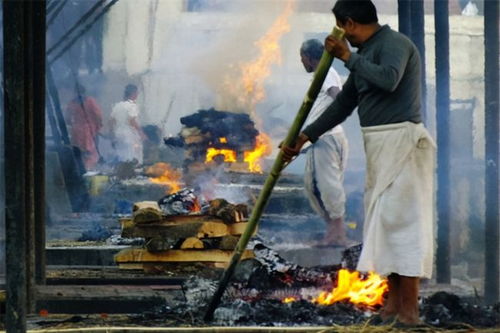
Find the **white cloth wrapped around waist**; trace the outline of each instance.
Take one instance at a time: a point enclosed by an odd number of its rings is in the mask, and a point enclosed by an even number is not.
[[[432,274],[434,237],[433,230],[434,172],[436,145],[423,125],[408,122],[362,128],[367,162],[365,197],[365,217],[363,247],[357,269],[361,271],[374,271],[383,275],[395,273],[405,276],[430,278]]]

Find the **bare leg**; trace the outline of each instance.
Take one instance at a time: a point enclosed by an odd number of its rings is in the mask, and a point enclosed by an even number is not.
[[[419,317],[418,297],[419,291],[419,287],[420,279],[416,277],[399,276],[399,293],[401,305],[398,312],[398,319],[401,323],[406,324],[416,324],[420,322]]]
[[[388,285],[389,289],[388,296],[386,303],[380,313],[380,317],[384,320],[390,319],[398,315],[398,312],[401,307],[401,301],[399,292],[400,284],[400,276],[394,273],[388,276]]]

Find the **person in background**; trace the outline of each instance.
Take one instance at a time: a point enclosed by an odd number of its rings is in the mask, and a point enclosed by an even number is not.
[[[304,186],[312,208],[326,221],[326,236],[316,245],[323,246],[347,246],[346,233],[343,218],[345,211],[345,203],[346,199],[343,185],[344,173],[348,152],[348,142],[341,125],[337,125],[322,135],[316,142],[306,149],[306,163],[304,175]],[[318,118],[333,101],[341,89],[342,83],[340,77],[334,69],[330,67],[328,74],[306,121],[306,125],[310,124]],[[300,50],[301,61],[307,73],[314,73],[318,65],[324,50],[323,44],[318,39],[310,39],[303,43]]]
[[[71,135],[72,144],[76,146],[80,149],[84,165],[87,171],[95,168],[99,160],[99,155],[97,147],[97,139],[99,131],[102,127],[102,112],[97,102],[93,97],[87,96],[85,87],[77,82],[75,89],[75,97],[69,103],[66,108],[66,114]]]
[[[118,162],[128,162],[135,161],[139,164],[143,164],[143,142],[146,138],[140,125],[138,119],[139,113],[139,109],[136,103],[138,95],[138,87],[132,84],[128,84],[125,88],[123,100],[114,105],[110,117],[110,127]]]
[[[436,146],[431,136],[422,124],[421,105],[421,64],[418,49],[407,37],[385,25],[379,25],[375,5],[369,0],[337,0],[333,9],[337,25],[345,31],[345,39],[338,40],[333,36],[326,37],[325,48],[330,54],[343,62],[350,74],[342,90],[322,115],[300,133],[294,146],[282,146],[284,160],[289,161],[300,152],[302,146],[308,141],[315,142],[327,131],[341,123],[357,108],[363,136],[366,157],[365,214],[363,245],[357,267],[360,272],[374,271],[388,277],[389,290],[386,302],[380,313],[380,321],[385,322],[397,320],[400,326],[412,326],[420,324],[418,299],[420,278],[431,278],[433,269],[434,229],[433,221],[434,173]],[[350,51],[347,41],[359,50],[355,53]]]

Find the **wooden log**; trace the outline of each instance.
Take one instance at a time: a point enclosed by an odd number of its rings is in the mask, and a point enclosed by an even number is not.
[[[220,218],[227,223],[241,222],[247,219],[248,215],[248,210],[247,206],[243,204],[239,204],[235,205],[228,202],[227,200],[218,198],[210,201],[210,206],[208,210],[208,214]]]
[[[222,237],[218,246],[219,249],[224,250],[234,250],[238,242],[239,238],[240,237],[233,236],[232,235],[228,236]]]
[[[153,253],[141,248],[132,248],[128,249],[124,249],[114,256],[115,262],[119,264],[130,263],[162,262],[229,262],[231,257],[232,251],[226,250],[171,250]],[[254,256],[253,251],[245,250],[242,255],[243,258],[253,258]]]
[[[157,236],[152,238],[148,240],[147,241],[145,245],[146,249],[151,252],[159,252],[171,249],[174,244],[175,244],[175,240],[166,239],[162,237]]]
[[[153,201],[144,201],[142,202],[138,202],[134,204],[133,209],[133,220],[135,224],[143,224],[148,223],[157,222],[162,220],[163,214],[157,202]]]
[[[247,224],[247,223],[224,224],[220,219],[212,218],[195,218],[190,222],[183,217],[179,220],[186,220],[182,222],[173,222],[166,218],[159,222],[137,225],[130,219],[121,219],[120,221],[122,230],[121,235],[125,238],[133,238],[138,237],[151,238],[159,236],[170,239],[179,239],[192,237],[203,238],[223,237],[230,235],[237,236],[242,234]]]
[[[186,238],[182,243],[180,247],[182,249],[203,249],[204,247],[204,242],[202,242],[199,238],[193,237],[188,237],[190,238]]]

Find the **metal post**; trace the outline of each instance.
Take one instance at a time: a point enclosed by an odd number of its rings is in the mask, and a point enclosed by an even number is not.
[[[449,51],[449,17],[448,0],[435,0],[434,4],[435,24],[435,43],[436,65],[436,120],[438,152],[437,170],[438,184],[437,194],[438,224],[438,242],[436,263],[437,269],[437,282],[442,283],[451,283],[450,256],[450,178],[449,174],[450,166],[450,78]]]
[[[499,289],[499,235],[499,137],[499,0],[489,0],[484,2],[485,60],[485,133],[486,142],[485,153],[485,204],[486,208],[485,217],[485,300],[489,303],[493,303],[498,302],[500,294]]]
[[[410,0],[411,14],[411,38],[417,47],[419,51],[421,60],[421,89],[422,115],[425,124],[427,118],[426,105],[426,67],[425,44],[425,23],[424,0]]]
[[[398,26],[399,31],[409,37],[411,36],[411,11],[410,0],[398,0],[398,20],[399,28]]]

